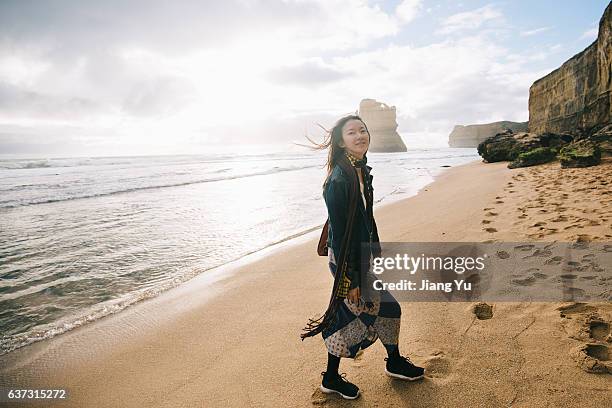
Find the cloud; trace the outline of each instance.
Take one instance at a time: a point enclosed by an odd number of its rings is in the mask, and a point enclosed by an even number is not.
[[[528,89],[532,82],[547,72],[533,72],[528,66],[542,56],[534,52],[511,53],[494,35],[506,27],[501,13],[491,6],[453,15],[442,22],[441,30],[454,36],[440,37],[424,45],[410,46],[401,42],[415,18],[434,18],[420,14],[422,1],[403,2],[391,11],[366,0],[249,0],[221,2],[184,1],[179,4],[157,1],[110,2],[85,3],[77,2],[34,3],[3,1],[0,8],[0,149],[17,148],[22,151],[31,145],[65,142],[72,150],[92,148],[96,152],[128,152],[119,146],[133,146],[133,153],[144,147],[170,152],[176,149],[205,151],[216,144],[263,143],[285,143],[302,139],[303,131],[318,122],[329,127],[337,117],[355,110],[362,98],[373,98],[397,107],[400,132],[438,134],[444,141],[454,125],[497,120],[526,120]]]
[[[344,71],[325,63],[320,58],[316,58],[304,62],[300,64],[290,66],[275,68],[269,71],[267,76],[271,81],[288,84],[293,84],[305,87],[315,87],[344,79],[352,75],[352,72]]]
[[[485,23],[502,21],[503,17],[502,13],[491,5],[487,5],[480,8],[465,12],[458,13],[445,18],[441,23],[441,28],[437,30],[437,34],[447,34],[456,33],[462,31],[472,30],[482,27]]]
[[[148,80],[135,82],[131,85],[122,105],[122,111],[129,114],[137,116],[165,116],[181,110],[186,105],[197,98],[197,94],[193,89],[188,81],[179,78],[167,77],[161,77]]]
[[[546,27],[542,27],[530,30],[521,31],[519,35],[524,37],[527,36],[532,36],[543,32],[548,31],[554,27],[546,26]]]
[[[400,21],[407,23],[411,21],[415,18],[422,7],[422,0],[404,0],[396,7],[396,14]]]
[[[28,91],[14,85],[0,82],[0,109],[2,113],[0,116],[0,120],[14,119],[25,119],[29,122],[39,119],[55,121],[67,121],[71,120],[76,116],[80,117],[84,119],[102,109],[101,105],[97,102],[93,100],[81,97],[63,97],[32,91]]]
[[[339,66],[349,66],[354,69],[355,75],[339,84],[331,84],[327,93],[331,95],[344,95],[345,106],[356,106],[361,98],[373,98],[391,105],[397,105],[399,130],[407,134],[428,132],[445,138],[456,124],[484,123],[499,120],[527,121],[527,103],[529,85],[549,71],[533,71],[528,68],[531,54],[513,55],[504,47],[491,41],[486,35],[453,38],[420,47],[394,46],[335,59],[331,62]]]
[[[43,41],[49,52],[58,55],[75,55],[94,49],[112,48],[118,44],[128,47],[156,49],[169,54],[173,54],[208,46],[222,46],[238,40],[245,31],[256,32],[265,30],[278,23],[288,26],[309,18],[321,15],[321,7],[317,3],[296,1],[280,2],[268,0],[260,0],[249,2],[230,0],[219,2],[188,0],[177,2],[169,2],[162,0],[134,0],[130,1],[112,0],[97,2],[67,1],[41,2],[8,0],[0,3],[0,24],[4,37],[22,44],[39,44]]]

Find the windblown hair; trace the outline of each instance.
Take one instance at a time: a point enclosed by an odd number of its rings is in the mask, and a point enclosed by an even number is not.
[[[345,153],[345,149],[339,145],[342,141],[342,130],[345,124],[350,120],[358,120],[362,122],[368,134],[369,139],[371,139],[370,133],[365,123],[361,117],[355,114],[350,114],[339,119],[330,130],[327,129],[318,123],[318,126],[324,130],[325,134],[324,139],[322,143],[317,143],[305,134],[305,136],[311,143],[313,145],[302,145],[310,148],[314,150],[321,150],[328,149],[328,159],[326,164],[327,172],[327,178],[331,173],[340,156]]]

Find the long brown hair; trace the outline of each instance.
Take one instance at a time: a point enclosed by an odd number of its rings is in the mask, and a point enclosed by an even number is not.
[[[325,132],[324,140],[321,144],[314,141],[307,135],[304,136],[311,142],[312,146],[306,145],[302,145],[310,148],[314,150],[321,150],[328,149],[328,157],[326,165],[327,171],[327,179],[331,173],[340,156],[345,153],[345,149],[339,145],[343,141],[342,134],[342,130],[345,124],[350,120],[357,120],[361,121],[366,129],[370,142],[371,140],[371,136],[366,124],[360,116],[355,114],[350,114],[339,119],[330,130],[318,124]]]

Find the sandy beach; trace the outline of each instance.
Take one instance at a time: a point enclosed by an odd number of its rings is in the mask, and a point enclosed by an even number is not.
[[[299,335],[308,318],[324,310],[332,280],[325,259],[316,255],[317,231],[198,277],[160,296],[47,341],[42,341],[0,357],[0,387],[68,389],[69,398],[52,406],[87,407],[280,407],[334,406],[393,407],[602,407],[612,405],[610,350],[611,300],[584,304],[556,303],[494,303],[492,319],[478,321],[472,312],[473,303],[403,303],[400,351],[427,370],[424,381],[406,384],[383,375],[385,350],[379,342],[353,360],[343,359],[339,370],[361,388],[362,396],[353,402],[322,394],[318,389],[327,354],[321,336],[301,342]],[[381,241],[411,242],[424,241],[533,241],[608,242],[612,236],[612,199],[610,188],[612,161],[607,157],[600,166],[581,169],[560,169],[558,163],[510,170],[505,162],[489,164],[474,162],[448,170],[413,197],[377,208],[375,212]],[[609,279],[609,269],[598,278]]]

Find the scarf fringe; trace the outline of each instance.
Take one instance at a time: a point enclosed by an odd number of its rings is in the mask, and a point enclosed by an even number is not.
[[[337,309],[339,299],[333,303],[324,315],[316,319],[309,318],[308,322],[305,328],[303,329],[304,333],[300,334],[302,342],[306,338],[315,336],[334,324],[335,317],[335,313]]]

